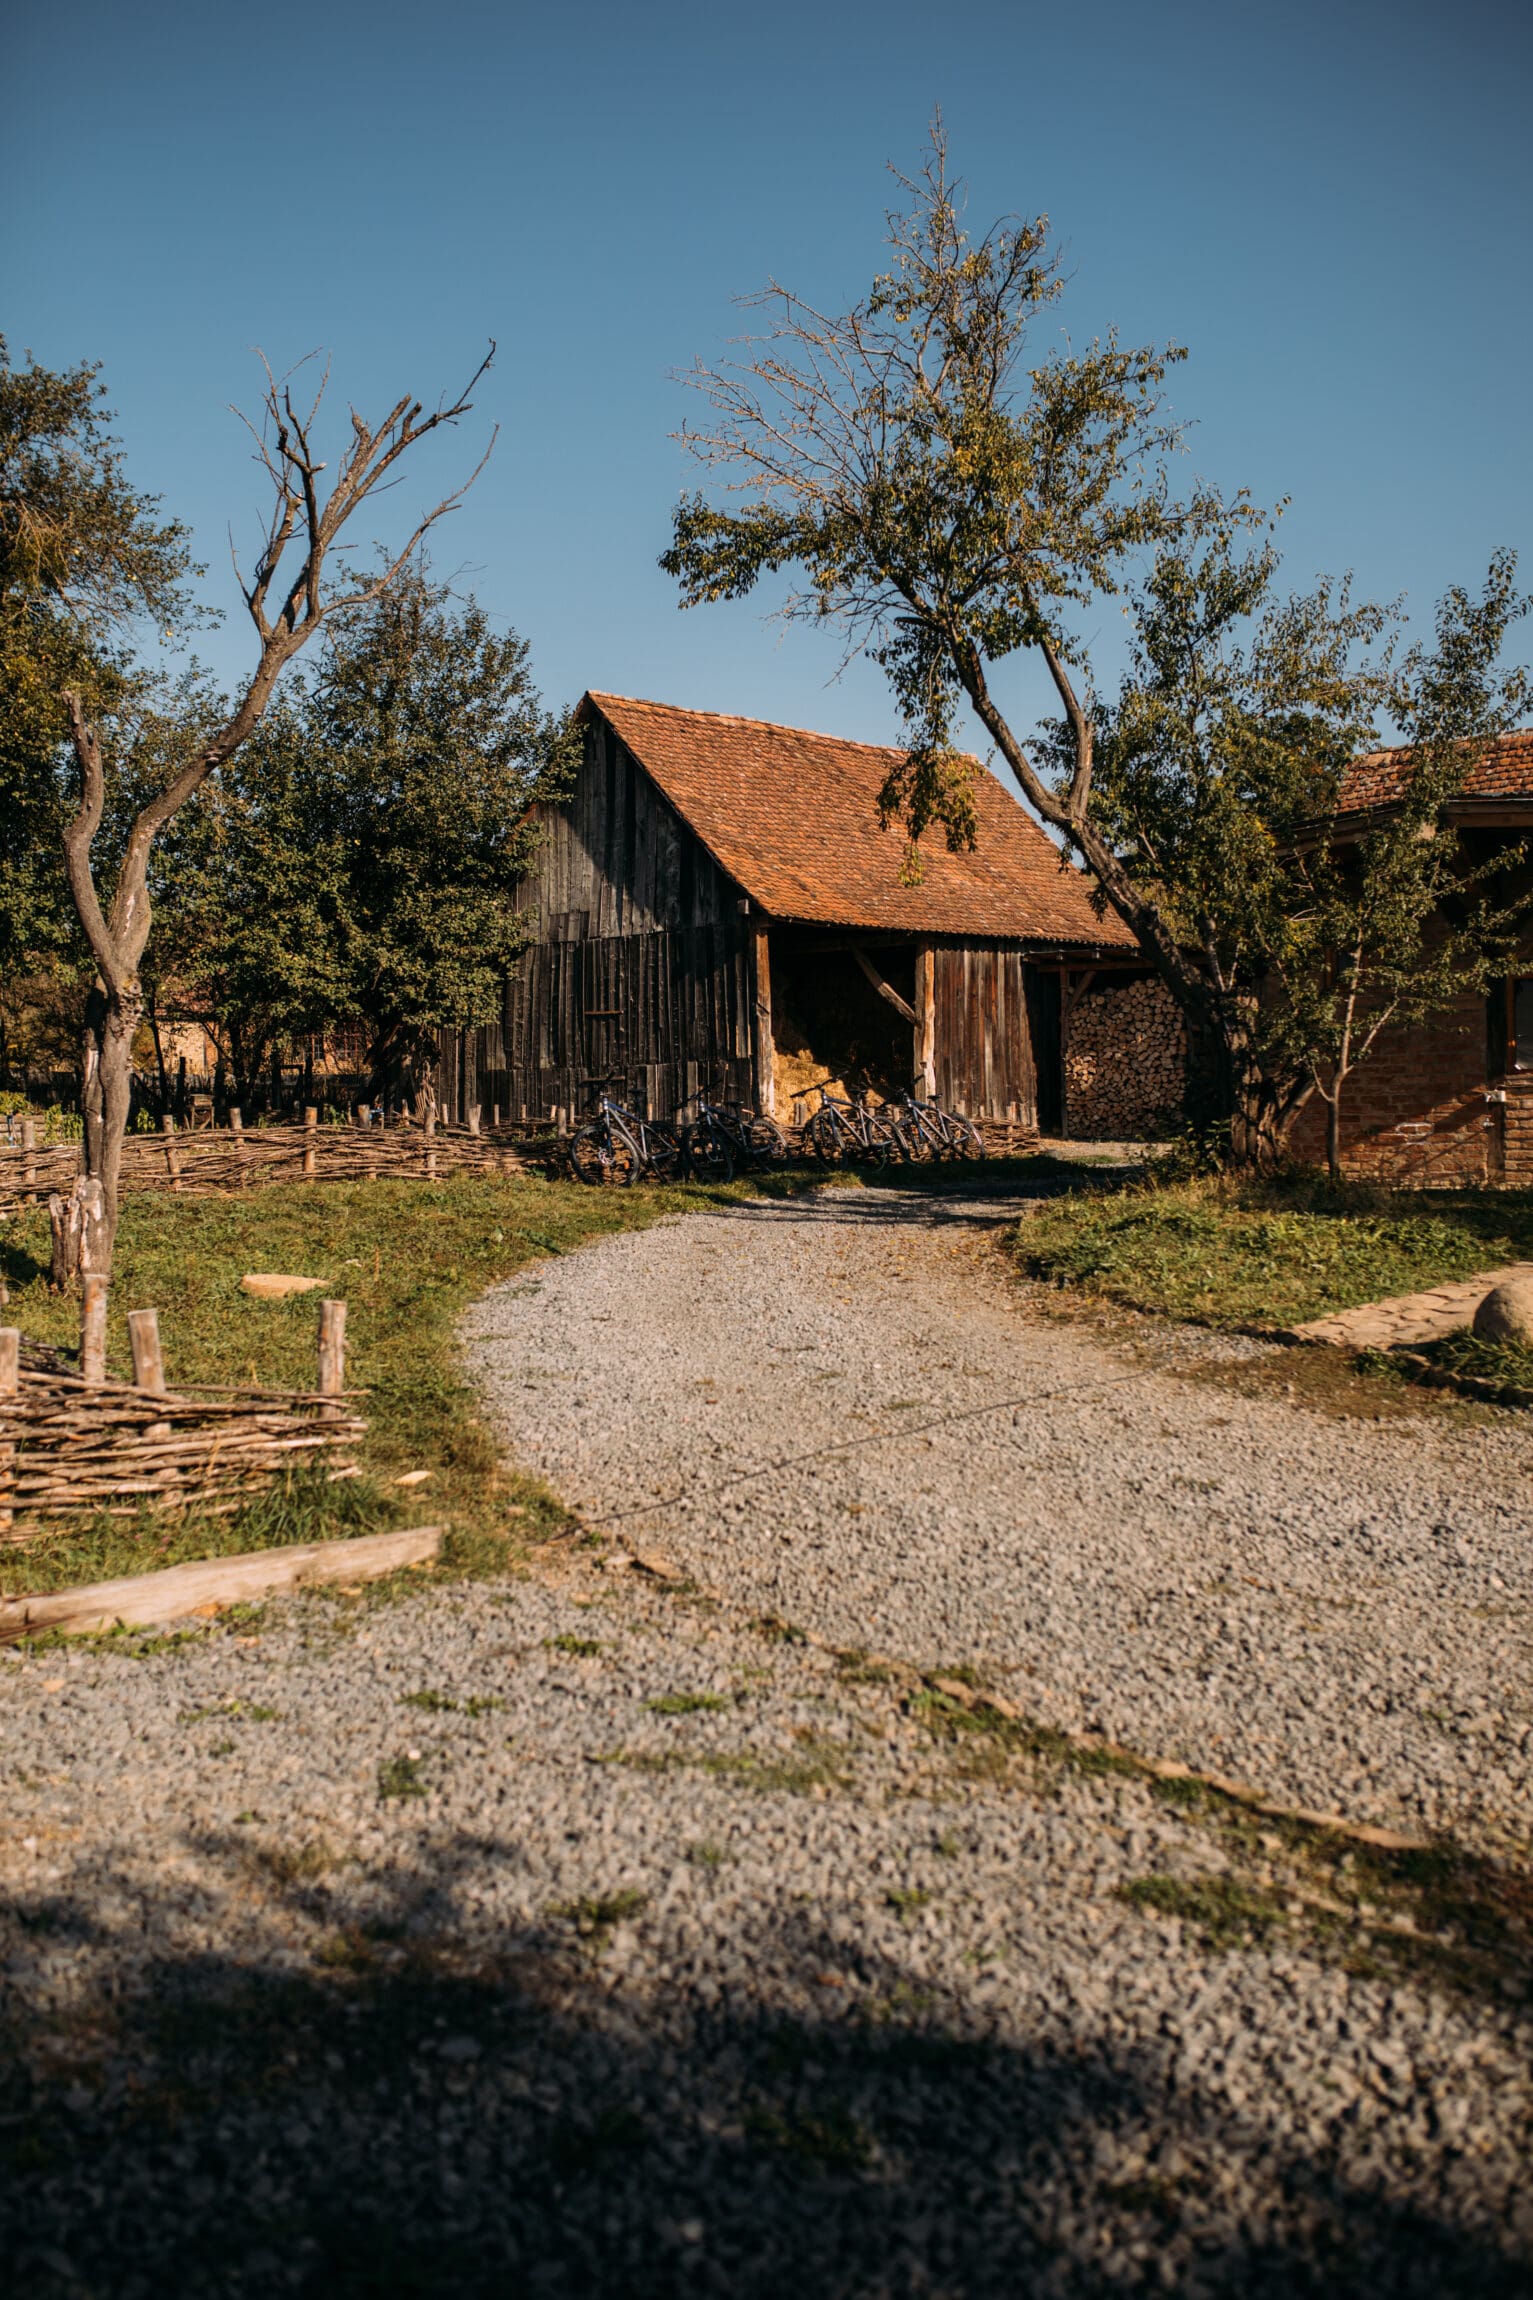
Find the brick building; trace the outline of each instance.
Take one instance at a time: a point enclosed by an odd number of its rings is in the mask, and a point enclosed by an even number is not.
[[[1484,995],[1467,992],[1425,1023],[1386,1032],[1349,1081],[1343,1099],[1342,1155],[1350,1172],[1421,1183],[1495,1182],[1533,1187],[1533,928],[1531,921],[1525,951],[1527,970],[1514,972]],[[1517,846],[1533,836],[1533,730],[1525,730],[1491,744],[1446,812],[1470,865],[1477,868],[1504,853],[1515,867]],[[1360,828],[1386,814],[1404,773],[1404,751],[1374,753],[1354,764],[1343,787],[1343,806]],[[1291,1143],[1299,1157],[1318,1160],[1323,1154],[1325,1110],[1317,1101],[1300,1114]]]

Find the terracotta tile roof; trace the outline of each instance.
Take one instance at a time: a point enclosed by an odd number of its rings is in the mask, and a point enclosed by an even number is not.
[[[1133,938],[1113,913],[1094,910],[1087,881],[987,771],[977,775],[978,845],[973,852],[949,853],[939,834],[924,845],[924,881],[914,888],[900,885],[901,834],[879,829],[875,799],[896,751],[751,719],[679,708],[592,691],[580,708],[598,710],[728,874],[767,912],[779,918],[876,929],[1133,948]]]
[[[1469,801],[1499,799],[1533,800],[1533,729],[1525,729],[1502,737],[1489,745],[1467,777],[1460,798]],[[1370,753],[1352,762],[1343,779],[1341,806],[1343,811],[1359,811],[1388,806],[1399,791],[1407,769],[1410,753],[1406,746]]]

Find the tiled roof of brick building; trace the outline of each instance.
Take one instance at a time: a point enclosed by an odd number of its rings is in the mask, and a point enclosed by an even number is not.
[[[1533,800],[1533,728],[1503,736],[1489,745],[1467,775],[1460,798],[1468,801]],[[1411,757],[1407,746],[1370,753],[1354,761],[1343,778],[1341,805],[1343,811],[1366,811],[1389,806],[1401,790]]]
[[[923,844],[924,874],[918,886],[900,885],[901,833],[879,828],[876,797],[897,751],[746,718],[690,710],[592,691],[581,708],[596,708],[723,868],[762,909],[779,918],[875,929],[1133,948],[1133,938],[1112,912],[1097,913],[1086,880],[987,771],[976,775],[977,847],[950,853],[940,833]]]

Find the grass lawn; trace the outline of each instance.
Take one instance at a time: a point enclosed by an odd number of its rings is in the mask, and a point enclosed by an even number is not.
[[[263,1270],[312,1276],[348,1304],[348,1386],[364,1389],[369,1431],[359,1456],[365,1477],[332,1485],[311,1472],[224,1518],[160,1511],[49,1522],[0,1553],[0,1592],[45,1590],[253,1548],[436,1521],[451,1524],[444,1563],[459,1570],[490,1570],[528,1541],[564,1522],[558,1503],[532,1481],[502,1470],[454,1359],[453,1332],[462,1309],[494,1282],[604,1234],[646,1226],[664,1214],[750,1194],[753,1187],[601,1190],[531,1178],[460,1177],[433,1185],[412,1181],[270,1186],[245,1198],[179,1199],[167,1193],[136,1193],[125,1199],[110,1300],[109,1371],[131,1376],[125,1314],[138,1306],[158,1309],[169,1383],[244,1383],[303,1390],[315,1384],[316,1294],[265,1303],[239,1290],[243,1273]],[[46,1215],[27,1213],[0,1229],[0,1262],[11,1296],[0,1318],[35,1339],[73,1346],[78,1340],[78,1302],[48,1293]],[[429,1480],[402,1490],[389,1481],[415,1468],[431,1471]]]
[[[1288,1327],[1328,1312],[1419,1289],[1533,1255],[1533,1194],[1504,1192],[1384,1193],[1368,1186],[1332,1187],[1312,1179],[1265,1183],[1218,1179],[1108,1194],[1080,1193],[1046,1204],[1017,1227],[1013,1250],[1025,1274],[1148,1311],[1220,1326]]]

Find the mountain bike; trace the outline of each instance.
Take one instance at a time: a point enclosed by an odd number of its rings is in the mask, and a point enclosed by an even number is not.
[[[819,1085],[820,1104],[803,1129],[806,1147],[819,1162],[831,1167],[854,1163],[885,1166],[901,1147],[892,1123],[869,1107],[865,1099],[845,1100],[831,1095],[825,1087]]]
[[[894,1106],[895,1122],[909,1145],[908,1153],[914,1160],[983,1158],[985,1146],[978,1128],[968,1119],[945,1109],[935,1101],[908,1095]]]
[[[788,1138],[775,1120],[749,1106],[735,1102],[716,1103],[699,1098],[697,1123],[725,1141],[730,1147],[735,1165],[759,1167],[786,1163],[790,1156]]]
[[[682,1141],[671,1128],[639,1117],[633,1110],[603,1092],[591,1116],[571,1138],[565,1155],[574,1178],[590,1185],[628,1187],[646,1176],[664,1182],[675,1178],[683,1163]],[[603,1080],[583,1080],[582,1085],[603,1084]]]

